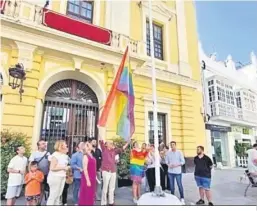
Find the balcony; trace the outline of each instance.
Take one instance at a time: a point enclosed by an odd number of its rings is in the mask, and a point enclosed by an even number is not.
[[[22,0],[16,0],[9,1],[1,0],[0,5],[1,19],[18,23],[35,28],[42,27],[50,28],[54,30],[60,31],[67,34],[76,36],[80,38],[98,43],[106,46],[110,46],[114,51],[124,50],[128,44],[130,48],[130,52],[135,54],[144,55],[144,44],[143,42],[131,39],[127,36],[113,31],[78,20],[72,18],[68,16],[46,9],[33,3]]]
[[[238,108],[232,105],[229,105],[225,103],[217,102],[213,102],[208,105],[210,105],[211,115],[211,120],[219,120],[223,121],[230,122],[244,126],[256,126],[257,124],[257,113],[244,110],[245,109]]]

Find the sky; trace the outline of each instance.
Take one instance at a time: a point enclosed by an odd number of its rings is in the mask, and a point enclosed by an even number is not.
[[[240,62],[244,64],[250,62],[250,54],[253,50],[257,56],[257,1],[200,1],[196,1],[196,2],[198,33],[199,39],[206,54],[209,55],[216,51],[218,60],[225,60],[230,53],[234,61]]]

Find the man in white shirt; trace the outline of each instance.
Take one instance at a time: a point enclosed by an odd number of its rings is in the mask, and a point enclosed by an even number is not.
[[[10,163],[9,163],[7,171],[8,171],[9,175],[7,187],[7,191],[6,196],[7,201],[6,205],[11,206],[15,204],[16,198],[17,197],[19,197],[24,183],[24,177],[26,170],[27,163],[27,159],[24,155],[25,151],[25,148],[22,146],[20,146],[16,148],[17,155],[11,159]]]

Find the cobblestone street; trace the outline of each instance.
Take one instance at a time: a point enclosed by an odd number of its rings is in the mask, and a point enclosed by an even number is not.
[[[248,183],[247,179],[240,181],[240,176],[243,175],[244,171],[243,169],[226,169],[224,170],[216,170],[213,172],[212,191],[213,197],[213,201],[215,205],[257,205],[257,188],[249,188],[247,195],[247,197],[244,197],[244,191]],[[193,174],[183,174],[183,183],[184,187],[186,204],[189,205],[193,205],[198,199],[198,190],[195,183]],[[117,189],[116,194],[116,205],[133,205],[131,194],[131,188],[124,187]],[[24,205],[25,201],[23,196],[17,200],[17,205]],[[67,204],[71,205],[71,193],[68,200],[70,202]],[[5,204],[5,201],[2,201],[2,204]],[[177,191],[176,193],[177,197],[178,195]]]

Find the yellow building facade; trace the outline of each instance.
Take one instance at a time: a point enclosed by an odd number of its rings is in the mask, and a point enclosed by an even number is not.
[[[148,1],[66,1],[50,1],[47,11],[42,8],[46,1],[35,3],[14,0],[1,6],[1,68],[2,80],[1,93],[2,97],[1,106],[1,129],[8,129],[25,133],[31,138],[32,148],[36,148],[36,142],[41,138],[54,142],[58,138],[65,138],[71,143],[87,137],[98,135],[96,123],[109,91],[127,44],[129,46],[131,66],[134,72],[133,76],[135,95],[135,133],[133,138],[141,142],[151,142],[153,134],[152,107],[151,67],[149,51]],[[152,1],[152,8],[156,65],[158,109],[158,124],[160,140],[168,143],[172,140],[176,141],[178,146],[189,160],[195,155],[196,146],[201,145],[205,146],[204,123],[202,113],[202,97],[200,67],[198,55],[198,42],[194,1]],[[21,103],[17,89],[12,89],[8,84],[8,69],[18,63],[23,63],[26,73],[26,79],[24,83],[24,91]],[[100,131],[103,138],[108,139],[115,137],[115,129],[107,128]],[[104,43],[97,41],[102,32],[110,33],[110,42]],[[94,27],[95,33],[87,35],[87,27]],[[50,17],[44,14],[50,11]]]

